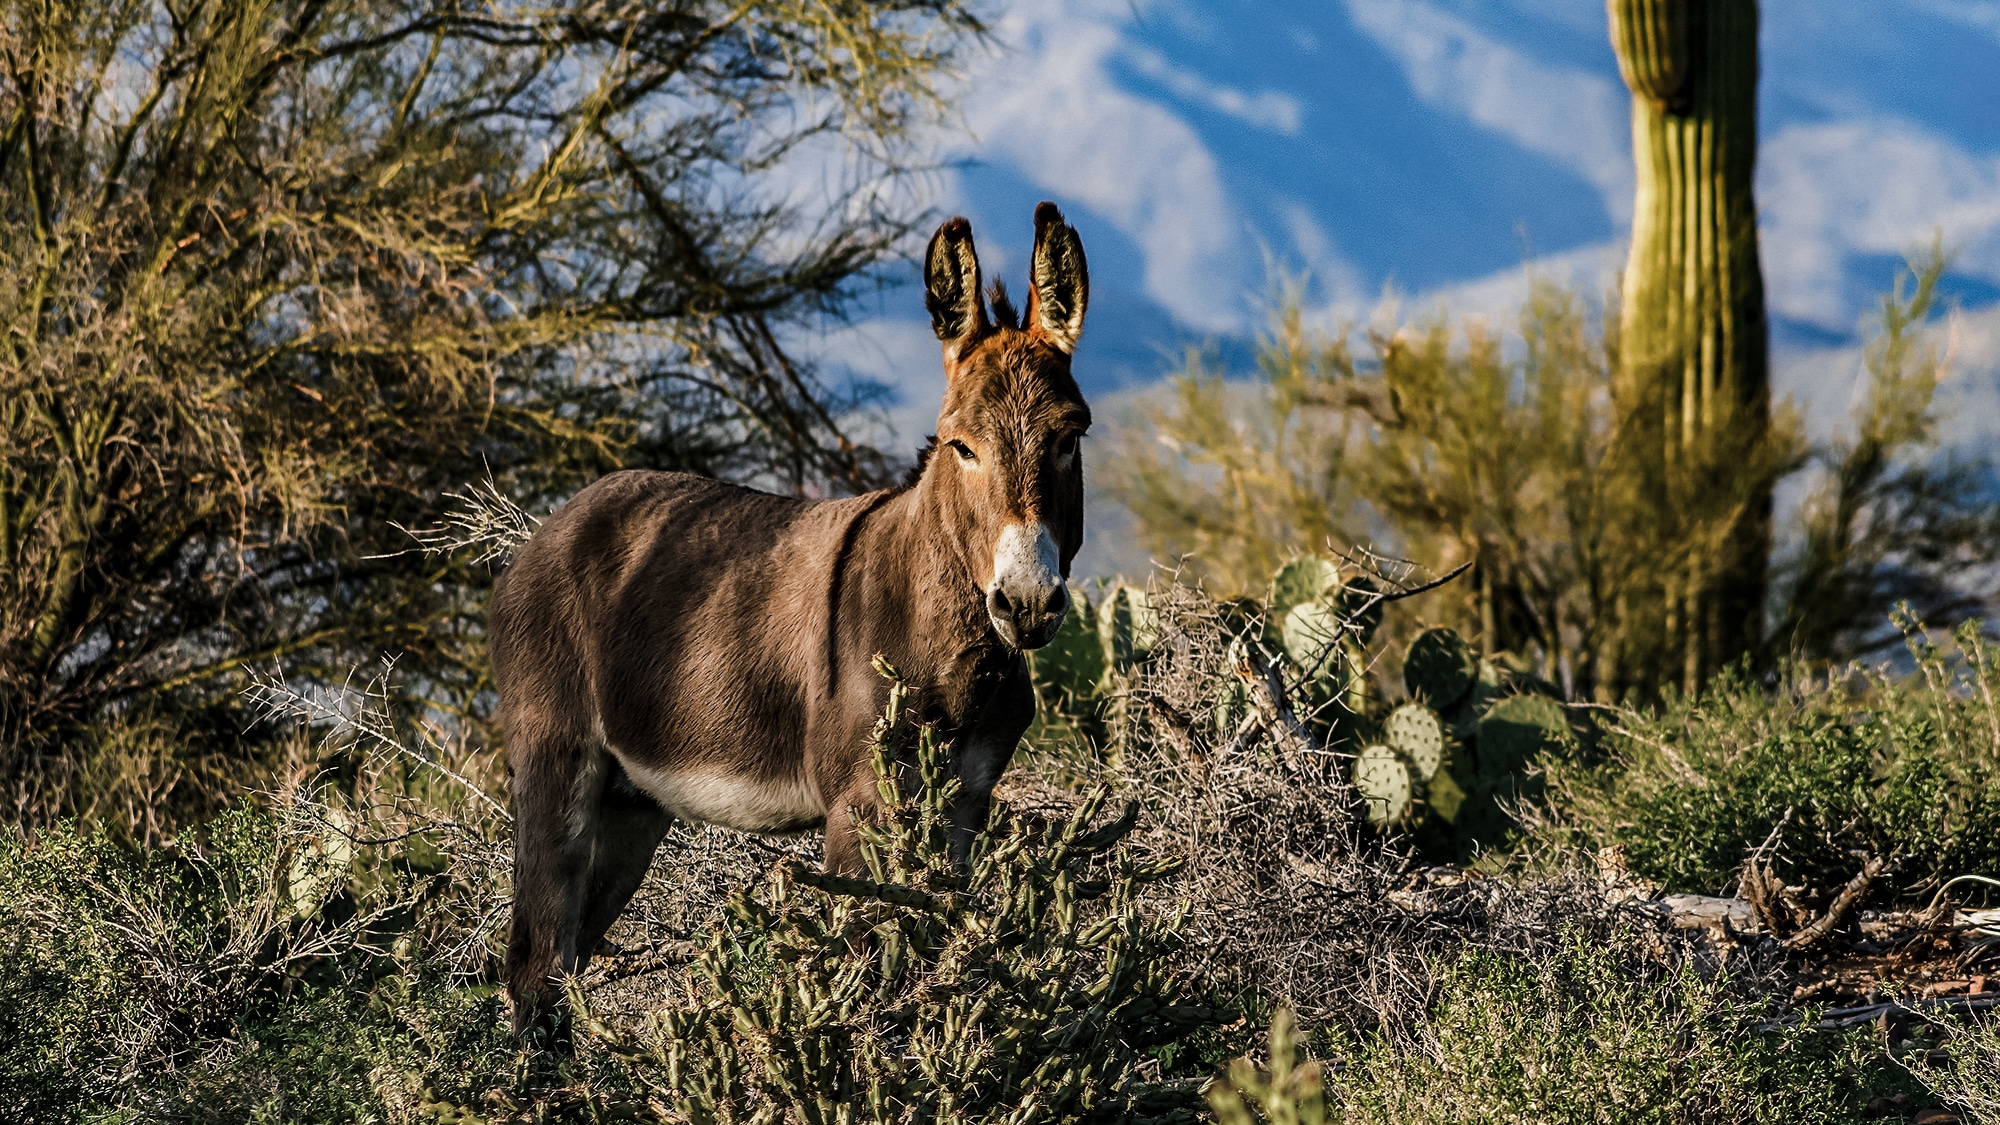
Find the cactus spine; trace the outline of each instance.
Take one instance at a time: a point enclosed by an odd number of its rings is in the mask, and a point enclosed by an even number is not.
[[[1615,461],[1631,518],[1622,549],[1633,558],[1662,549],[1682,561],[1664,589],[1624,591],[1622,627],[1600,655],[1607,692],[1679,680],[1688,689],[1756,643],[1769,545],[1770,484],[1759,471],[1770,429],[1766,323],[1752,184],[1756,144],[1757,10],[1755,0],[1608,0],[1612,41],[1633,100],[1632,122],[1637,188],[1629,261],[1623,277],[1620,365],[1615,392],[1622,446]]]

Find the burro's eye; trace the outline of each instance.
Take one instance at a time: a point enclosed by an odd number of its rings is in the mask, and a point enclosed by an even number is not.
[[[1064,459],[1070,458],[1077,452],[1079,441],[1079,435],[1072,433],[1064,433],[1056,442],[1054,451],[1057,457]]]
[[[978,459],[970,447],[960,440],[953,440],[948,443],[949,448],[956,454],[961,461],[968,464],[976,463]]]

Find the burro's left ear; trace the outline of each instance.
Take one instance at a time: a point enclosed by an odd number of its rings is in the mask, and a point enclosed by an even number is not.
[[[1082,330],[1088,298],[1089,283],[1085,255],[1080,238],[1053,202],[1040,202],[1035,213],[1036,237],[1031,266],[1031,285],[1026,320],[1029,331],[1038,333],[1065,354],[1072,354]]]

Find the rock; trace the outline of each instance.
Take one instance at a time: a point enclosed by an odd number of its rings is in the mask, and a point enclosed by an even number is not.
[[[1901,1117],[1908,1113],[1908,1096],[1899,1094],[1893,1097],[1877,1096],[1870,1099],[1864,1108],[1863,1115],[1868,1118]]]

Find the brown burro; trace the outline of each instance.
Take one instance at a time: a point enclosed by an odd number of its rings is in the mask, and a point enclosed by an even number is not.
[[[870,663],[880,653],[907,679],[918,715],[938,726],[964,790],[953,813],[960,856],[988,817],[990,795],[1036,707],[1022,651],[1049,643],[1070,605],[1065,580],[1084,533],[1080,441],[1092,420],[1070,371],[1089,293],[1083,245],[1053,203],[1037,207],[1030,290],[1021,316],[996,284],[989,319],[969,222],[955,217],[933,235],[925,259],[926,304],[942,347],[947,386],[933,441],[905,485],[848,499],[815,501],[779,496],[681,473],[622,471],[588,486],[554,514],[519,551],[493,592],[489,631],[515,807],[514,902],[505,973],[518,1033],[559,1015],[553,978],[580,970],[641,882],[657,846],[676,819],[769,834],[825,828],[825,866],[846,874],[861,870],[854,818],[877,805],[867,741],[888,689]]]

